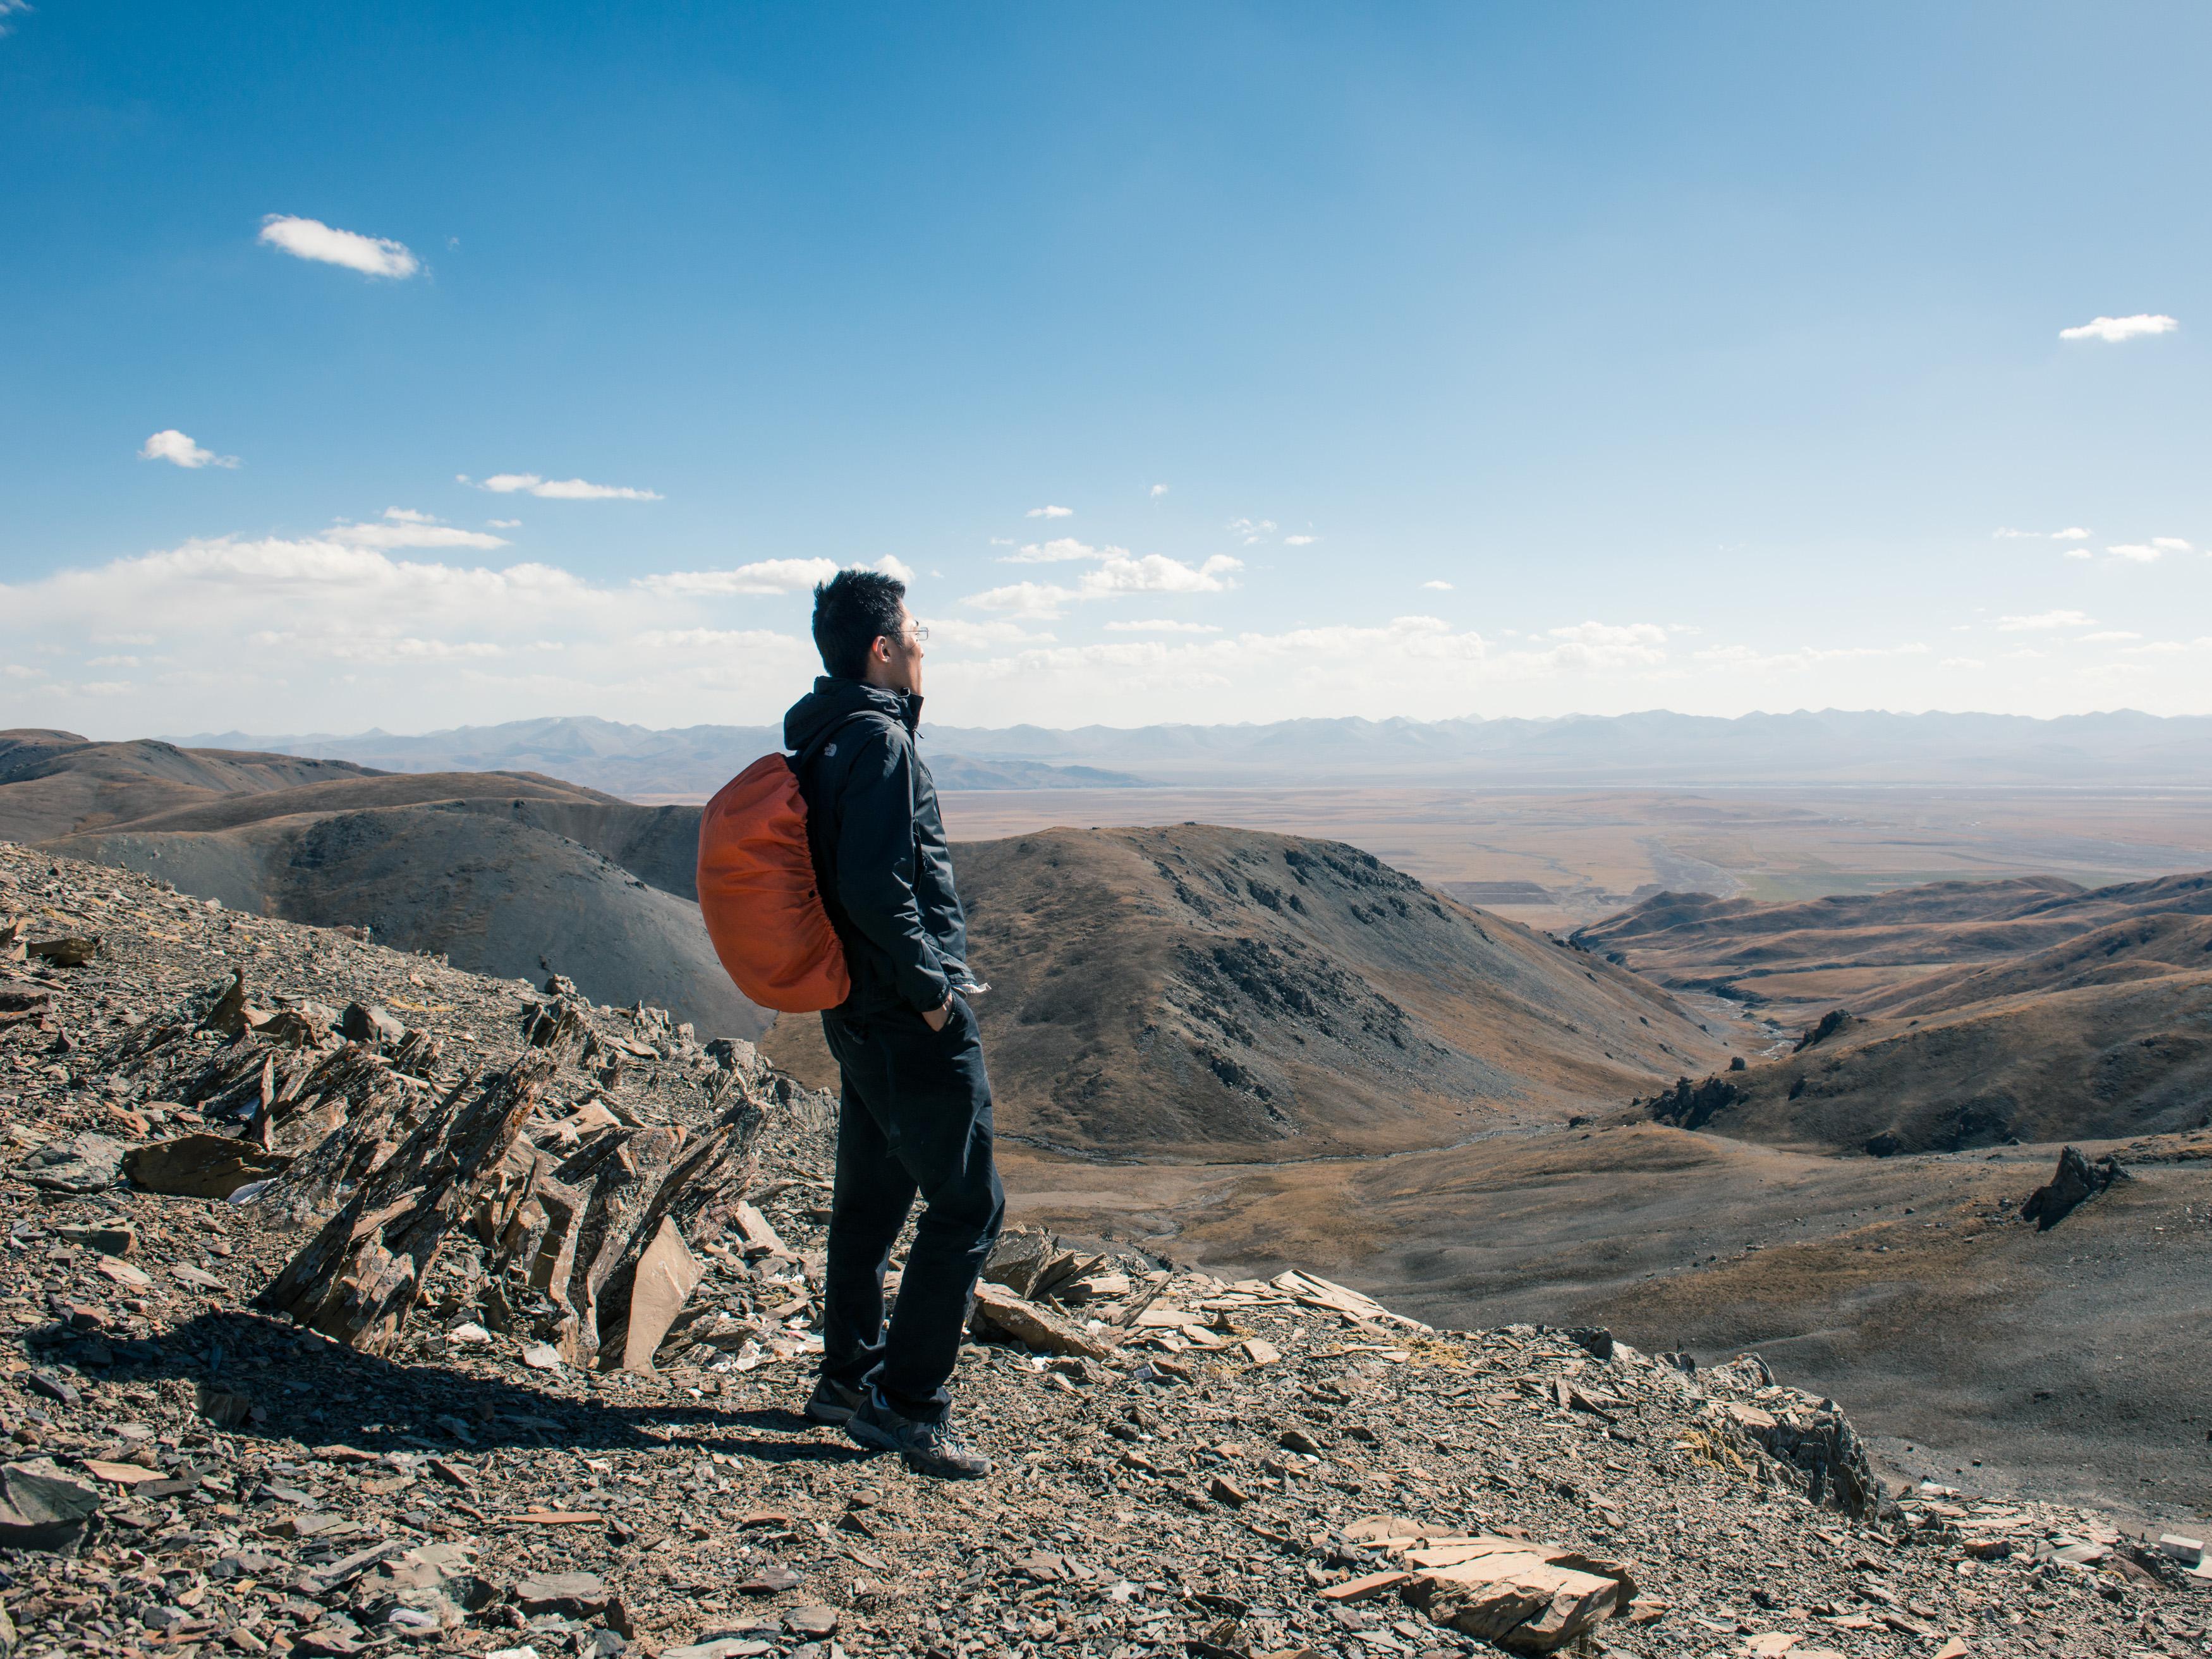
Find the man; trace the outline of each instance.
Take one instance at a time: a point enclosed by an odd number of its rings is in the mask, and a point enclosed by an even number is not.
[[[975,1019],[963,996],[981,992],[967,969],[965,925],[932,778],[916,750],[925,635],[903,605],[904,585],[881,573],[848,568],[816,588],[812,632],[827,673],[786,715],[785,736],[805,800],[818,890],[846,955],[853,987],[846,1002],[822,1015],[824,1036],[841,1071],[842,1097],[826,1272],[823,1365],[805,1413],[817,1421],[842,1424],[860,1444],[901,1453],[917,1470],[950,1477],[980,1477],[992,1467],[953,1427],[946,1385],[956,1364],[971,1291],[1000,1229],[1005,1197],[994,1166],[992,1102]],[[883,1283],[890,1251],[918,1193],[924,1204],[886,1334]]]

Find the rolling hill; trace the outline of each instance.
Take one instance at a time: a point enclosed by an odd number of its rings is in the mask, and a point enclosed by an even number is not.
[[[537,775],[473,772],[444,775],[384,775],[346,763],[139,743],[93,744],[65,733],[0,733],[0,836],[166,878],[182,890],[243,910],[323,926],[359,926],[399,949],[437,951],[471,971],[539,981],[558,971],[602,1003],[652,1002],[697,1025],[702,1036],[759,1035],[769,1018],[735,991],[715,958],[692,901],[697,809],[642,807]]]
[[[1001,1133],[1081,1156],[1274,1159],[1354,1155],[1449,1143],[1526,1115],[1560,1118],[1726,1056],[1726,1042],[1650,982],[1513,923],[1465,908],[1343,844],[1195,824],[1162,829],[1064,830],[955,847],[956,869],[970,917],[971,963],[995,988],[975,1002],[988,1045]],[[829,1080],[816,1021],[780,1022],[764,1048],[803,1077]]]
[[[1668,892],[1574,937],[1577,944],[1678,988],[1711,990],[1804,1024],[1823,1021],[1800,1048],[1656,1103],[1668,1121],[1772,1145],[1886,1156],[2073,1139],[2107,1139],[2194,1130],[2212,1121],[2212,874],[2199,873],[2087,890],[2055,880],[1952,883],[1792,904],[1759,904]]]

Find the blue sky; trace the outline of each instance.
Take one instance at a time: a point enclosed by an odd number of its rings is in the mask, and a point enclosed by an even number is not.
[[[881,7],[110,6],[0,0],[0,721],[91,732],[398,729],[572,712],[667,725],[773,717],[811,674],[804,586],[827,562],[894,562],[930,624],[932,711],[963,724],[1815,707],[2212,711],[2212,502],[2207,502],[2207,12],[2195,5]]]

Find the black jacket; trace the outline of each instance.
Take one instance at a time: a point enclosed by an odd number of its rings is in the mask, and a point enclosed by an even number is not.
[[[786,714],[784,734],[808,809],[810,842],[821,896],[847,956],[854,987],[844,1010],[858,1014],[901,1004],[925,1012],[944,1004],[951,984],[969,982],[964,915],[957,890],[933,782],[914,738],[923,699],[848,679],[823,678]]]

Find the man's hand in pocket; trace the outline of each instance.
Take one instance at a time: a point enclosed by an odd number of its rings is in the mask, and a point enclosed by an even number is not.
[[[952,996],[949,992],[945,1000],[937,1009],[924,1012],[921,1017],[933,1031],[942,1031],[949,1019],[952,1006]]]

